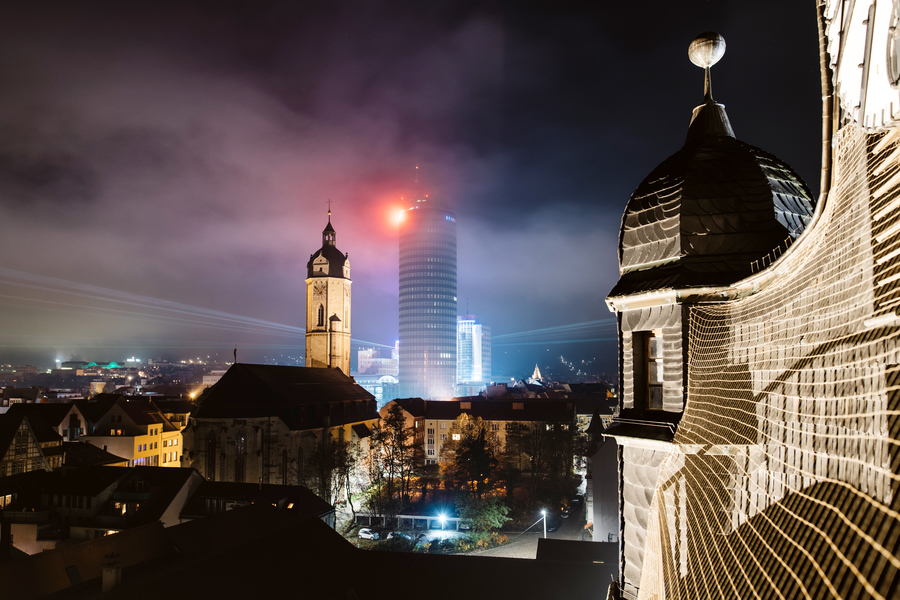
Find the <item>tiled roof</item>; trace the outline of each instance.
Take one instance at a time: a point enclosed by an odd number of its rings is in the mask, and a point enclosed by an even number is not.
[[[129,462],[126,458],[120,457],[110,453],[90,443],[76,442],[63,442],[61,449],[65,456],[65,461],[64,465],[68,467],[75,467],[93,465],[101,466],[112,465]]]
[[[7,411],[7,415],[25,414],[38,443],[42,443],[63,440],[54,428],[56,427],[68,411],[69,406],[62,404],[15,404]]]
[[[224,482],[204,481],[182,509],[182,518],[194,518],[208,515],[207,500],[212,499],[243,504],[261,503],[270,505],[275,504],[280,508],[286,508],[282,504],[294,504],[291,510],[296,518],[320,518],[334,512],[335,508],[303,486]]]
[[[316,405],[365,402],[364,410],[346,416],[339,412],[328,414],[332,426],[377,418],[374,396],[337,369],[244,364],[239,363],[232,366],[220,380],[210,389],[192,415],[193,418],[245,418],[277,416],[291,429],[302,429],[323,426],[324,415]]]
[[[803,231],[813,215],[814,201],[806,185],[789,166],[772,155],[723,133],[699,134],[689,138],[685,146],[654,169],[633,193],[623,216],[619,242],[620,280],[608,296],[615,297],[659,289],[727,285],[753,274],[753,265],[780,247],[782,251]]]
[[[469,403],[469,408],[461,408],[460,400],[441,401],[433,400],[429,401],[417,399],[398,399],[393,401],[413,416],[439,420],[452,420],[464,413],[487,420],[504,421],[567,421],[575,419],[574,402],[555,400],[541,400],[527,399],[512,401],[501,400],[469,399],[461,400]],[[520,409],[513,408],[513,404],[522,405]]]
[[[68,413],[71,408],[71,403],[63,403],[56,402],[50,403],[27,404],[23,403],[15,404],[10,407],[9,412],[22,411],[26,411],[32,413],[40,414],[46,424],[52,427],[57,427],[62,421]]]

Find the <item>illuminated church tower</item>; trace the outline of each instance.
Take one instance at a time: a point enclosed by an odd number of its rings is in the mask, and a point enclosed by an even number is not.
[[[327,226],[323,231],[322,247],[311,256],[307,265],[308,273],[306,281],[307,290],[306,341],[306,367],[316,367],[339,368],[345,375],[350,373],[351,315],[351,297],[350,262],[348,256],[340,252],[335,245],[335,231],[330,222],[331,213],[329,209]]]

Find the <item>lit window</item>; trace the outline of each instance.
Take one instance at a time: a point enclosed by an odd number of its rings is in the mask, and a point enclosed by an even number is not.
[[[455,434],[452,434],[452,439],[458,441],[461,439],[461,434],[457,433],[453,433]]]

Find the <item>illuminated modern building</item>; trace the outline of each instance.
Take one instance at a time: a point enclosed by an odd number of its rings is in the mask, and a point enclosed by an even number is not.
[[[399,327],[400,349],[399,376],[402,396],[432,399],[449,398],[454,395],[456,382],[457,238],[456,215],[424,198],[401,214],[399,246]]]
[[[474,315],[459,316],[457,323],[457,396],[470,396],[479,394],[486,384],[491,382],[491,337],[490,328],[476,321]]]

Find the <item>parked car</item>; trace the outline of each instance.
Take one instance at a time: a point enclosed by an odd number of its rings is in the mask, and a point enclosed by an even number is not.
[[[413,539],[408,535],[404,533],[395,531],[392,531],[387,534],[386,539],[391,540],[389,539],[399,538],[407,540]]]
[[[358,539],[376,540],[380,539],[379,538],[379,533],[369,528],[361,528],[358,533]]]

